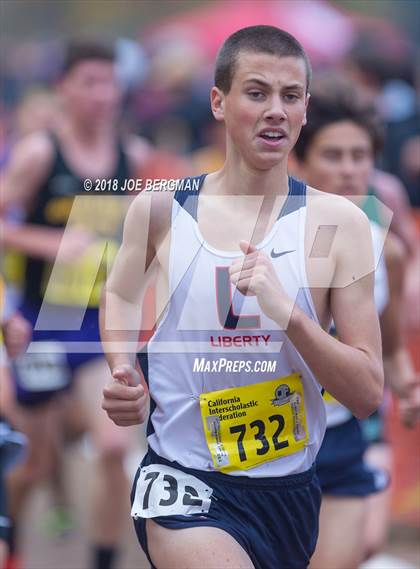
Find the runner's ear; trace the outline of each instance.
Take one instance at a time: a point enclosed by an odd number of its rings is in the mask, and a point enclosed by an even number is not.
[[[210,94],[211,104],[213,115],[217,121],[224,121],[224,95],[222,91],[216,87],[213,87]]]

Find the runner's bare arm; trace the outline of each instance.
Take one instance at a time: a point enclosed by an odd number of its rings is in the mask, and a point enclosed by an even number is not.
[[[147,389],[140,375],[136,362],[137,345],[140,327],[142,298],[147,280],[147,270],[151,267],[160,244],[160,234],[167,235],[162,222],[165,214],[170,215],[169,201],[165,196],[155,199],[149,194],[140,194],[132,203],[126,217],[124,228],[123,242],[116,258],[112,271],[104,288],[100,308],[100,326],[104,352],[112,373],[113,381],[104,388],[102,407],[114,423],[120,426],[129,426],[139,424],[145,421],[148,411],[148,402]],[[153,206],[155,200],[157,205]]]
[[[337,217],[337,232],[332,252],[335,268],[330,291],[330,307],[339,340],[332,337],[295,307],[286,332],[323,387],[361,419],[369,415],[378,407],[382,397],[383,387],[383,374],[381,354],[381,338],[378,318],[373,298],[374,276],[374,261],[370,226],[365,214],[350,202],[341,200]]]
[[[134,200],[129,209],[124,224],[123,240],[115,260],[112,270],[104,287],[100,307],[100,330],[106,358],[112,371],[117,365],[129,364],[134,367],[137,341],[140,328],[141,300],[147,266],[155,252],[148,238],[150,200],[148,196],[140,195]],[[113,343],[121,343],[121,352],[116,352]]]
[[[323,387],[359,417],[369,416],[378,406],[382,396],[383,377],[379,323],[373,299],[373,275],[374,263],[369,223],[365,215],[353,204],[340,198],[339,203],[325,209],[325,200],[322,204],[322,222],[334,220],[334,224],[324,225],[337,227],[337,236],[333,241],[332,251],[317,262],[321,269],[316,276],[316,284],[310,278],[310,287],[320,287],[329,291],[331,313],[334,319],[340,341],[335,340],[316,322],[308,317],[285,292],[275,273],[271,259],[245,242],[239,244],[246,256],[233,262],[230,269],[231,281],[245,294],[256,295],[261,308],[266,315],[279,324],[291,340]],[[320,217],[316,213],[313,234],[317,233]]]
[[[397,395],[404,396],[408,387],[405,383],[404,378],[408,379],[405,372],[409,372],[407,367],[404,371],[399,368],[405,358],[403,354],[405,351],[402,321],[403,309],[403,291],[407,261],[402,244],[398,238],[392,234],[388,234],[385,241],[384,251],[388,280],[389,297],[388,302],[380,318],[382,337],[382,344],[385,376],[385,380]]]
[[[100,309],[100,317],[101,335],[107,360],[112,370],[118,365],[128,364],[133,366],[135,361],[136,347],[140,328],[142,299],[151,270],[152,264],[156,264],[156,253],[167,230],[166,224],[170,214],[169,208],[171,196],[144,194],[140,194],[133,202],[128,211],[124,226],[123,242],[117,255],[111,272],[103,291]],[[127,345],[122,352],[116,352],[114,342],[120,342]]]
[[[399,399],[400,414],[405,425],[410,427],[414,426],[420,415],[420,400],[418,393],[420,386],[420,374],[415,372],[409,351],[405,345],[403,329],[403,297],[404,281],[407,265],[407,261],[403,247],[399,239],[394,234],[388,234],[385,243],[384,251],[388,277],[389,295],[389,301],[381,316],[381,327],[385,381]]]
[[[5,217],[6,210],[12,206],[21,206],[27,208],[32,197],[46,176],[53,157],[53,147],[48,136],[42,132],[27,137],[16,145],[13,150],[10,162],[1,176],[0,183],[1,189],[0,216]],[[3,230],[0,237],[0,243],[2,247],[15,249],[35,257],[54,259],[61,241],[63,230],[22,223],[23,224],[10,223],[6,219],[2,219]]]
[[[51,141],[47,134],[43,133],[36,133],[27,137],[17,144],[13,149],[10,161],[0,178],[1,193],[0,210],[1,214],[12,205],[26,205],[32,196],[38,189],[43,180],[47,174],[53,158],[53,146]]]
[[[63,235],[63,229],[43,226],[32,224],[21,224],[2,221],[3,229],[0,235],[0,247],[8,248],[19,251],[33,257],[45,259],[52,261],[56,258]]]

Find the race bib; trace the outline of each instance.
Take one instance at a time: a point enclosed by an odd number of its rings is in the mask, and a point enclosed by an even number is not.
[[[17,357],[14,362],[14,366],[18,377],[19,383],[23,388],[30,392],[53,391],[60,390],[66,387],[71,379],[71,375],[67,360],[64,346],[60,342],[46,341],[35,343],[37,351],[23,354]]]
[[[305,412],[303,388],[300,375],[296,373],[292,375],[261,383],[206,393],[200,395],[200,407],[206,441],[216,469],[227,472],[234,470],[247,470],[265,462],[298,452],[305,446],[308,440],[308,432]]]
[[[206,513],[210,510],[212,489],[196,477],[162,464],[152,464],[141,469],[136,488],[131,514],[132,518],[151,518],[160,516],[202,514]]]

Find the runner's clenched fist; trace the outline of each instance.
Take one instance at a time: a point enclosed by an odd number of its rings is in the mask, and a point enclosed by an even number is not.
[[[141,424],[146,420],[148,412],[147,396],[139,374],[132,366],[125,364],[114,368],[112,375],[113,378],[110,384],[104,388],[102,407],[107,413],[110,419],[118,426],[128,426]]]
[[[229,270],[231,281],[242,294],[249,296],[256,296],[260,306],[266,316],[278,323],[282,329],[286,328],[292,312],[294,303],[284,290],[277,276],[271,261],[262,251],[258,251],[255,246],[246,241],[240,241],[239,246],[246,256],[234,260]]]

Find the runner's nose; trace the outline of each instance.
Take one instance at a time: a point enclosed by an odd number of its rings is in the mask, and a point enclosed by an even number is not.
[[[276,121],[280,121],[285,119],[286,115],[284,107],[280,97],[274,96],[268,100],[268,104],[269,103],[265,112],[265,118],[269,120]]]

